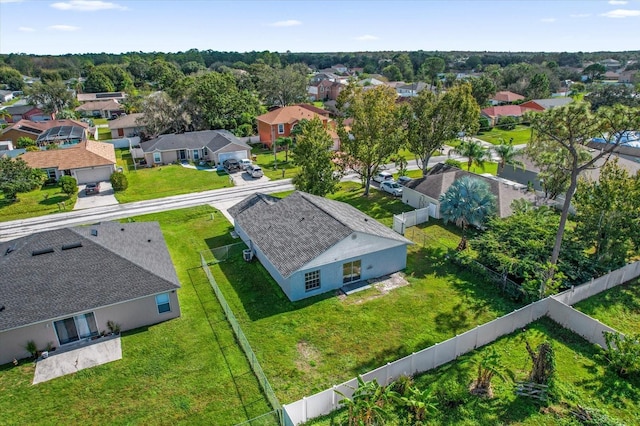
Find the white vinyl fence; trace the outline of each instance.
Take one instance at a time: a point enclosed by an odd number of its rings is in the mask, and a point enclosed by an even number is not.
[[[404,235],[406,228],[429,221],[429,208],[423,208],[419,209],[393,216],[393,230],[399,234]]]
[[[460,356],[522,328],[544,316],[548,316],[557,323],[583,337],[590,342],[604,347],[603,331],[617,332],[611,328],[569,306],[605,290],[640,276],[640,262],[635,262],[592,281],[573,288],[557,295],[540,300],[499,318],[442,342],[376,369],[362,375],[364,382],[376,379],[379,384],[386,385],[403,375],[413,375],[433,369],[454,360]],[[336,393],[336,390],[350,398],[357,387],[357,378],[353,379],[311,396],[283,406],[284,423],[288,426],[297,425],[340,408],[338,401],[344,398]]]

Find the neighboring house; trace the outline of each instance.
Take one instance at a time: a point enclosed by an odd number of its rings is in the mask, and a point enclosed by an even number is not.
[[[327,128],[329,112],[315,107],[304,104],[289,106],[278,108],[257,117],[258,126],[258,131],[260,138],[260,142],[268,147],[272,146],[273,141],[281,137],[289,137],[293,128],[303,119],[310,120],[317,117],[322,121],[325,128]]]
[[[262,194],[251,195],[228,210],[235,223],[235,230],[279,285],[290,300],[295,301],[338,289],[348,284],[375,278],[405,269],[407,248],[411,242],[348,204],[297,191],[282,199]]]
[[[506,105],[496,106],[485,108],[481,110],[481,115],[489,119],[491,126],[495,126],[498,122],[501,117],[511,117],[520,118],[529,108],[524,107],[524,103],[523,105]]]
[[[418,95],[421,91],[427,89],[432,91],[432,86],[424,82],[416,82],[414,83],[404,84],[404,83],[395,87],[396,93],[397,91],[398,96],[403,97],[414,97]]]
[[[342,64],[337,64],[330,67],[338,73],[342,73],[343,74],[348,72],[348,67]]]
[[[525,97],[516,93],[509,91],[498,91],[494,96],[490,98],[491,105],[499,105],[510,104],[514,102],[524,100]]]
[[[12,142],[8,140],[4,141],[0,141],[0,151],[7,151],[14,150],[15,148],[13,142]]]
[[[70,137],[73,133],[76,139],[86,140],[86,136],[88,125],[79,121],[68,119],[41,121],[33,121],[22,119],[6,128],[0,133],[0,139],[13,141],[14,146],[20,137],[28,137],[35,141],[45,132],[56,127],[75,127],[75,133],[68,131]],[[83,136],[79,136],[80,129],[82,129]]]
[[[319,72],[311,77],[311,85],[316,84],[324,80],[328,80],[332,82],[337,82],[341,81],[342,77],[332,72]]]
[[[3,110],[11,116],[5,118],[8,123],[15,123],[21,120],[37,121],[37,122],[50,120],[54,118],[51,114],[46,114],[43,110],[36,106],[26,104],[24,105],[13,105],[5,107]]]
[[[536,194],[526,191],[526,185],[510,182],[505,179],[501,181],[493,177],[471,173],[453,166],[438,163],[428,171],[427,176],[407,182],[403,188],[402,201],[416,209],[429,208],[429,216],[440,220],[440,204],[439,197],[446,192],[455,181],[464,176],[469,176],[486,182],[491,192],[496,198],[496,212],[499,217],[506,217],[512,214],[511,203],[517,199],[523,199],[534,202]]]
[[[607,69],[616,70],[620,68],[621,66],[621,62],[617,60],[611,59],[613,58],[609,58],[598,62],[602,65]]]
[[[57,180],[64,175],[74,176],[78,184],[103,181],[108,181],[115,170],[116,164],[115,150],[111,144],[89,140],[64,149],[27,152],[20,156],[30,167],[43,170],[47,175],[48,179]]]
[[[87,128],[77,125],[67,125],[65,126],[58,126],[47,129],[40,134],[36,140],[36,145],[39,147],[44,148],[51,144],[55,144],[59,146],[74,145],[87,140]]]
[[[125,100],[127,95],[123,92],[106,92],[102,93],[81,93],[77,94],[77,100],[82,104],[89,102],[104,100],[114,100],[120,102]]]
[[[251,148],[227,130],[205,130],[203,131],[189,132],[178,134],[165,134],[140,144],[146,163],[156,165],[174,163],[178,161],[206,161],[221,165],[225,159],[234,158],[238,160],[251,158]]]
[[[0,90],[0,103],[8,102],[9,101],[13,99],[14,97],[13,91],[9,90]]]
[[[132,114],[122,115],[116,119],[109,122],[108,124],[113,139],[139,136],[142,131],[143,133],[145,127],[139,123],[145,115],[142,113],[134,113]]]
[[[557,107],[566,105],[574,101],[569,97],[554,97],[556,98],[539,99],[531,100],[523,103],[519,105],[520,107],[538,111],[543,111]]]
[[[107,321],[114,321],[124,331],[150,325],[181,316],[176,292],[180,285],[162,233],[157,222],[123,223],[103,222],[95,225],[46,231],[0,243],[0,296],[0,364],[27,357],[26,343],[33,339],[38,349],[45,349],[49,345],[60,348],[78,341],[87,340],[108,330]]]
[[[80,113],[83,117],[106,118],[111,118],[114,116],[118,116],[124,112],[124,107],[117,101],[113,99],[108,100],[92,101],[84,103],[75,109],[75,111]]]
[[[332,100],[337,100],[337,98],[342,89],[346,87],[345,84],[336,81],[326,80],[319,81],[321,82],[311,84],[308,88],[308,93],[309,97],[312,101],[315,100],[325,101]]]
[[[619,74],[618,82],[621,83],[633,84],[637,81],[640,82],[640,71],[636,70],[631,70],[627,71],[624,71]]]

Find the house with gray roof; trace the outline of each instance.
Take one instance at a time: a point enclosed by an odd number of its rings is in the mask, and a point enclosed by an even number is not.
[[[108,329],[107,322],[112,321],[120,325],[123,331],[150,325],[181,316],[176,292],[180,285],[161,231],[157,222],[127,223],[105,222],[95,225],[46,231],[0,243],[0,356],[0,364],[29,356],[24,345],[32,339],[40,350],[48,346],[59,347],[96,337]]]
[[[475,174],[443,163],[439,163],[429,170],[426,176],[421,178],[412,180],[406,183],[403,189],[402,198],[403,202],[417,209],[428,208],[430,217],[440,219],[440,196],[445,193],[454,182],[464,176],[470,176],[486,182],[491,192],[496,198],[496,212],[499,217],[507,217],[513,213],[511,206],[512,202],[517,199],[524,199],[531,202],[535,202],[535,194],[526,191],[527,186],[519,183],[509,181],[505,179],[500,180],[495,177]]]
[[[244,142],[227,130],[205,130],[201,131],[189,132],[177,134],[165,134],[140,144],[147,164],[163,165],[180,161],[208,161],[220,166],[225,159],[234,158],[238,160],[251,158],[251,148]]]
[[[297,191],[282,199],[262,194],[251,195],[228,210],[234,220],[236,232],[271,275],[292,302],[338,289],[344,286],[393,273],[405,268],[407,249],[410,241],[348,204]]]

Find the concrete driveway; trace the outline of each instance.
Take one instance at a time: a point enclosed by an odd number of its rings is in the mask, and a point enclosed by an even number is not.
[[[84,191],[86,184],[79,185],[79,191],[77,201],[73,210],[78,210],[104,206],[117,205],[118,202],[114,195],[114,191],[110,182],[100,182],[100,192],[96,194],[92,194],[86,195]]]
[[[247,173],[243,171],[239,171],[230,175],[232,177],[235,186],[242,186],[255,185],[255,184],[268,182],[271,180],[266,176],[259,178],[253,178]]]

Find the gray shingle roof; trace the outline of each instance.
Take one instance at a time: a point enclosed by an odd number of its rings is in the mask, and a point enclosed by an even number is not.
[[[359,232],[397,241],[400,244],[411,244],[411,242],[350,205],[340,202],[297,191],[283,199],[258,194],[252,195],[229,210],[236,223],[246,232],[253,244],[261,250],[283,277],[287,277],[334,245],[355,232]]]
[[[531,101],[534,102],[546,109],[554,108],[555,107],[567,105],[573,101],[573,99],[569,97],[555,97],[557,98],[535,99]]]
[[[234,144],[246,149],[250,149],[250,147],[228,131],[224,130],[205,130],[203,131],[189,132],[178,134],[167,134],[161,135],[154,139],[141,143],[140,145],[144,152],[163,151],[168,151],[182,149],[201,149],[206,146],[210,151],[215,152],[230,144]]]
[[[158,223],[130,223],[124,224],[107,222],[87,227],[69,228],[42,232],[0,244],[0,305],[6,307],[0,314],[0,331],[6,330],[102,307],[177,289],[180,285]],[[33,256],[31,252],[51,248],[53,252]],[[82,243],[81,247],[62,250],[62,246]],[[97,236],[90,234],[95,228]]]
[[[511,203],[517,199],[525,199],[532,202],[536,199],[534,193],[523,192],[497,180],[456,168],[442,163],[438,163],[428,172],[427,176],[409,181],[404,186],[426,195],[433,199],[439,199],[440,195],[444,194],[455,181],[464,176],[470,176],[486,182],[489,186],[490,192],[496,196],[497,212],[500,217],[506,217],[512,214]]]

